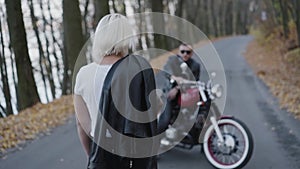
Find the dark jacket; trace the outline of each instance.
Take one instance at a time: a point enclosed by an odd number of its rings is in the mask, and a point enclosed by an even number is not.
[[[157,125],[156,116],[157,112],[156,108],[157,108],[155,100],[156,96],[151,93],[156,87],[155,85],[154,74],[149,63],[143,58],[139,56],[130,55],[121,59],[114,64],[108,73],[104,82],[103,88],[99,105],[99,109],[94,139],[92,145],[88,168],[91,169],[125,169],[129,168],[144,169],[157,169],[157,164],[156,157],[150,155],[156,154],[158,143],[151,139],[151,137],[156,135]],[[146,143],[135,140],[140,138],[150,138]],[[149,101],[149,96],[150,92],[154,100]]]
[[[181,58],[180,56],[176,55],[172,56],[170,56],[167,62],[164,66],[163,68],[168,74],[181,77],[183,76],[182,73],[182,71],[180,67],[181,63],[183,63],[184,62]],[[187,73],[189,74],[189,77],[185,77],[188,79],[193,80],[199,80],[200,72],[200,64],[196,62],[193,58],[190,58],[189,60],[185,62],[189,68]]]

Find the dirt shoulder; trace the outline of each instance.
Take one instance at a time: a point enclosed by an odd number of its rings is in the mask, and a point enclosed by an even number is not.
[[[264,46],[253,40],[248,46],[244,56],[256,74],[269,88],[269,89],[274,96],[277,97],[281,108],[285,109],[289,112],[293,113],[296,118],[300,119],[300,50],[298,49],[285,54],[282,53],[280,47],[275,45]]]

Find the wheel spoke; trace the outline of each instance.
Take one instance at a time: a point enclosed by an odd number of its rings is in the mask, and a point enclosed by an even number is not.
[[[237,161],[235,160],[234,159],[231,155],[229,158],[229,163],[233,164],[234,163]]]
[[[232,129],[231,133],[236,133],[236,127],[233,126],[231,127]]]
[[[228,133],[228,126],[225,125],[223,128],[224,133]]]

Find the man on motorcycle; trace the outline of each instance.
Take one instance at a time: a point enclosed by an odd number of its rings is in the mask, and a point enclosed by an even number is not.
[[[180,94],[178,83],[183,80],[185,79],[190,80],[199,80],[200,72],[200,64],[198,63],[192,58],[193,52],[192,46],[188,44],[182,44],[179,46],[179,50],[177,54],[177,55],[170,56],[167,62],[164,66],[163,69],[168,80],[167,93],[167,101],[165,109],[161,115],[160,116],[158,123],[158,132],[160,133],[167,129],[169,122],[171,118],[173,108],[178,105],[177,100]],[[171,79],[173,79],[174,83],[170,83]],[[186,63],[184,64],[181,63]]]

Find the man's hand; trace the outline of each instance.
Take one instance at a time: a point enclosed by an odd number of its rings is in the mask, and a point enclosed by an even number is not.
[[[185,80],[187,80],[183,78],[178,76],[173,76],[172,74],[171,78],[175,80],[177,83],[178,84],[179,84]]]
[[[168,99],[173,100],[176,96],[179,90],[177,87],[177,86],[173,88],[168,92]]]

